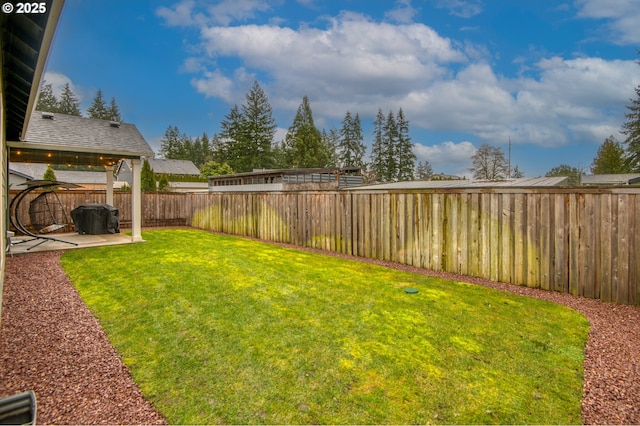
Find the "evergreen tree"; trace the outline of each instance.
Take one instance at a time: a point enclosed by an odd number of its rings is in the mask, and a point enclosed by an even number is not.
[[[384,174],[381,176],[384,182],[394,182],[398,181],[398,157],[397,152],[399,136],[397,124],[393,113],[390,111],[383,127],[383,145],[385,166],[384,169]]]
[[[406,181],[414,179],[414,173],[416,157],[413,151],[413,146],[409,133],[409,124],[404,115],[402,108],[400,108],[396,117],[397,133],[397,145],[395,150],[397,153],[397,181]]]
[[[491,146],[487,144],[483,144],[471,158],[473,166],[469,169],[473,174],[474,179],[487,180],[501,180],[505,179],[508,173],[508,164],[503,152],[500,148]]]
[[[44,81],[40,91],[36,108],[38,111],[49,112],[53,113],[58,112],[59,108],[58,101],[53,93],[52,84],[47,84],[46,85]]]
[[[568,181],[569,185],[576,186],[580,184],[581,180],[582,170],[575,167],[564,164],[553,168],[544,175],[547,177],[568,177]]]
[[[630,99],[631,105],[627,106],[628,111],[625,115],[627,120],[623,125],[621,132],[626,135],[626,139],[624,142],[627,146],[627,163],[629,170],[636,172],[640,172],[640,84],[635,89],[636,99]]]
[[[522,178],[524,177],[524,173],[518,169],[520,168],[516,164],[511,172],[511,178],[517,179]]]
[[[46,170],[44,174],[42,179],[48,181],[55,181],[57,180],[54,169],[49,165]]]
[[[92,102],[91,106],[87,109],[87,113],[90,119],[91,118],[99,119],[103,120],[107,120],[108,118],[106,105],[104,100],[102,90],[98,89],[95,97]]]
[[[168,177],[164,174],[162,174],[158,180],[158,184],[157,187],[158,191],[168,191],[170,190],[170,186]]]
[[[75,94],[71,89],[69,83],[65,83],[58,104],[58,112],[64,114],[70,115],[81,116],[80,107],[80,102],[78,98]]]
[[[603,143],[598,150],[596,157],[595,157],[591,166],[591,173],[596,174],[613,174],[626,173],[630,172],[628,163],[627,163],[623,146],[611,134]]]
[[[196,137],[191,147],[192,151],[189,158],[198,168],[205,162],[204,157],[202,146],[202,141],[200,137]]]
[[[430,179],[433,175],[433,171],[432,167],[429,162],[430,161],[425,160],[424,162],[419,162],[416,168],[416,179],[419,180],[426,180]]]
[[[247,150],[246,141],[243,132],[243,117],[240,108],[235,104],[221,123],[221,131],[219,136],[217,149],[220,162],[226,162],[235,170],[239,172],[246,172],[248,165],[245,160],[246,150]]]
[[[289,167],[287,161],[286,146],[284,141],[280,141],[275,143],[273,148],[274,168],[279,169],[285,169]]]
[[[366,150],[363,140],[362,130],[359,115],[357,114],[353,118],[348,110],[342,122],[342,127],[340,131],[340,137],[337,144],[338,154],[338,160],[342,167],[362,167],[364,164],[364,157]]]
[[[304,96],[302,102],[298,108],[293,124],[289,128],[285,139],[286,151],[286,161],[290,167],[303,168],[319,168],[327,166],[329,159],[329,155],[323,142],[321,133],[315,126],[310,105],[307,96]]]
[[[155,191],[157,187],[156,186],[156,179],[155,174],[148,161],[145,159],[142,166],[141,173],[141,191]]]
[[[107,109],[107,117],[106,119],[117,122],[121,122],[123,121],[121,116],[120,111],[116,103],[115,98],[112,97],[110,103],[109,107]]]
[[[180,133],[177,126],[173,126],[169,125],[165,132],[164,136],[161,139],[161,144],[159,153],[163,158],[168,159],[176,159],[179,154],[180,150],[179,143]]]
[[[381,109],[379,109],[373,125],[373,131],[374,141],[372,146],[371,163],[371,173],[375,176],[372,178],[378,181],[385,181],[382,177],[386,175],[386,153],[385,148],[386,146],[383,141],[385,118]]]
[[[238,169],[238,171],[250,171],[256,168],[272,168],[274,164],[272,149],[273,139],[277,127],[274,119],[272,115],[272,109],[267,96],[256,81],[246,96],[246,101],[242,108],[242,135],[246,140],[244,144],[247,148],[244,152],[246,166],[244,168],[245,170]]]
[[[337,129],[333,128],[327,133],[323,128],[322,134],[322,138],[323,144],[328,155],[327,167],[336,167],[340,165],[339,155],[338,150],[340,135]]]
[[[212,159],[212,146],[210,142],[209,137],[204,132],[200,139],[200,153],[198,159],[201,159],[201,163],[196,166],[200,167],[203,164]]]

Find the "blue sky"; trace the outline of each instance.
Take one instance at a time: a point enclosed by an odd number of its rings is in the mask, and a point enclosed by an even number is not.
[[[239,105],[256,79],[268,95],[279,130],[275,139],[282,140],[304,95],[309,98],[317,127],[326,129],[339,128],[346,112],[359,113],[368,146],[371,142],[371,125],[379,108],[386,114],[402,108],[410,124],[410,132],[418,160],[429,160],[435,172],[467,175],[473,153],[483,142],[500,147],[507,153],[508,141],[512,141],[512,161],[529,177],[543,175],[554,166],[565,164],[588,169],[600,145],[610,134],[622,141],[621,128],[626,110],[640,82],[637,50],[640,46],[640,0],[431,0],[427,1],[229,0],[66,0],[44,77],[58,91],[66,81],[80,98],[84,113],[99,88],[107,99],[115,97],[125,122],[134,123],[156,152],[167,125],[175,126],[190,136],[218,134],[221,121],[235,103]]]

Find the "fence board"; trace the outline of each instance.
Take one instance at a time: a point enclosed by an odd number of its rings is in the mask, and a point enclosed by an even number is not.
[[[398,191],[376,192],[321,191],[262,193],[143,193],[143,226],[169,226],[190,224],[210,230],[254,237],[378,259],[391,260],[434,270],[442,270],[621,303],[640,305],[640,262],[636,260],[640,245],[640,190],[624,188],[569,189],[555,188],[542,190],[501,189],[481,190]],[[79,205],[105,202],[105,191],[58,191],[59,197],[67,214]],[[120,210],[121,228],[130,227],[131,193],[115,191],[113,204]],[[37,192],[26,198],[19,213],[22,223],[29,223],[28,202],[37,196]]]

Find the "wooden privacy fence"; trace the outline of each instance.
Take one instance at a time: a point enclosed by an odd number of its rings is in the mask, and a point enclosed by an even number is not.
[[[188,215],[184,207],[185,194],[174,192],[142,192],[142,226],[148,227],[159,226],[184,226]],[[71,219],[71,211],[80,205],[106,202],[106,192],[102,190],[92,190],[88,191],[76,190],[55,190],[68,217],[68,222],[71,226],[60,231],[68,232],[73,230]],[[127,191],[115,191],[113,206],[119,209],[120,223],[122,228],[131,228],[131,193]],[[29,215],[29,203],[39,195],[42,191],[35,191],[28,195],[21,204],[21,208],[18,213],[23,224],[30,224]],[[14,197],[19,191],[12,190],[9,196]]]
[[[640,227],[635,219],[640,215],[640,191],[636,189],[581,189],[519,189],[359,192],[307,192],[187,194],[186,201],[190,225],[210,230],[315,248],[369,258],[387,260],[434,270],[450,272],[625,304],[640,305]]]
[[[142,193],[143,227],[189,225],[204,229],[315,248],[374,259],[387,260],[434,270],[451,272],[626,304],[640,305],[640,225],[636,219],[640,216],[640,189],[549,188],[545,189],[503,189],[360,191],[320,191],[243,193],[178,193],[172,192]],[[68,214],[78,205],[105,202],[105,191],[57,191]],[[113,205],[119,209],[122,227],[131,226],[131,193],[115,192]],[[24,223],[28,223],[27,200],[21,213]]]

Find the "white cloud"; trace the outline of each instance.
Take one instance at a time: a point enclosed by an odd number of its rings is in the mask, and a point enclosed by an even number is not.
[[[416,9],[411,6],[411,0],[398,0],[395,8],[386,12],[385,15],[386,18],[399,23],[411,23],[418,12]]]
[[[211,72],[206,70],[201,78],[194,78],[191,82],[198,92],[204,94],[206,98],[213,97],[221,98],[229,102],[233,102],[234,98],[233,94],[234,92],[233,88],[234,84],[232,80],[218,71]]]
[[[442,8],[448,9],[451,14],[463,18],[470,18],[481,13],[483,11],[483,7],[481,1],[477,0],[438,0],[436,3],[437,7]]]
[[[261,0],[223,0],[217,4],[208,8],[208,10],[214,22],[224,25],[228,25],[234,21],[243,21],[255,17],[255,11],[261,12],[268,11],[270,7],[267,1]]]
[[[361,15],[350,13],[345,13],[331,20],[327,29],[304,27],[297,30],[285,27],[248,25],[231,27],[211,27],[202,29],[203,45],[208,55],[219,60],[228,57],[239,57],[246,68],[266,72],[272,81],[273,105],[289,105],[292,98],[297,100],[296,107],[302,96],[308,95],[310,99],[325,100],[330,109],[317,111],[330,116],[343,115],[345,111],[333,109],[333,104],[371,105],[368,109],[374,114],[378,107],[387,107],[377,102],[393,103],[400,100],[414,88],[439,79],[448,72],[444,65],[453,62],[462,62],[466,60],[465,56],[453,47],[449,39],[440,37],[433,29],[422,24],[395,25],[373,22]]]
[[[78,92],[78,87],[74,85],[70,78],[63,74],[55,72],[50,72],[46,71],[44,76],[44,80],[45,84],[51,84],[53,93],[58,99],[62,92],[64,86],[68,83],[71,89],[81,101],[81,96]]]
[[[471,166],[471,157],[476,153],[476,148],[471,142],[465,141],[459,143],[455,143],[451,141],[446,141],[436,145],[426,146],[418,143],[414,145],[414,151],[418,161],[428,161],[431,165],[434,173],[444,173],[464,176],[469,174],[467,169]]]
[[[170,8],[163,6],[159,7],[156,11],[157,15],[165,20],[166,24],[170,26],[187,26],[204,24],[206,20],[204,16],[200,13],[194,13],[195,4],[195,0],[184,0],[175,5],[174,8]]]
[[[609,21],[604,26],[607,31],[610,38],[617,43],[626,45],[629,44],[636,44],[640,42],[640,3],[636,0],[576,0],[576,6],[578,9],[578,17],[583,18],[604,20]]]
[[[192,83],[196,90],[208,97],[218,97],[232,104],[240,102],[255,77],[267,92],[274,110],[294,112],[304,95],[309,96],[318,125],[344,118],[345,111],[358,112],[363,121],[373,119],[379,107],[384,111],[403,109],[412,126],[435,131],[464,132],[477,136],[477,143],[506,144],[510,137],[514,143],[529,143],[541,146],[555,146],[576,142],[591,144],[600,143],[623,119],[624,109],[640,80],[635,62],[588,57],[572,59],[535,55],[542,58],[522,75],[511,77],[496,74],[487,58],[491,56],[484,46],[455,41],[441,36],[429,26],[419,23],[397,24],[376,21],[357,13],[345,12],[324,21],[325,27],[302,26],[294,28],[272,25],[240,25],[227,27],[213,24],[213,12],[209,9],[208,24],[200,26],[200,59],[186,59],[182,70],[195,73]],[[217,20],[244,19],[259,10],[253,2],[240,2],[232,14],[229,2],[218,3]],[[617,16],[631,6],[629,2],[615,1],[614,12],[594,9],[597,3],[587,0],[580,0],[582,17],[595,17],[607,13]],[[196,22],[193,2],[188,0],[180,4],[185,7],[172,22]],[[467,14],[482,12],[481,3],[456,1],[448,4],[456,10],[467,10]],[[411,7],[408,1],[399,4]]]
[[[228,25],[235,21],[243,21],[255,17],[256,12],[264,12],[270,9],[269,3],[263,0],[222,0],[213,5],[207,7],[203,10],[197,8],[202,6],[204,2],[197,2],[194,0],[183,0],[170,7],[161,6],[156,10],[156,14],[165,20],[166,24],[170,26],[199,26],[209,24],[215,24]]]

